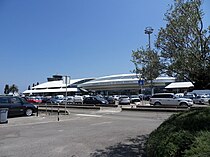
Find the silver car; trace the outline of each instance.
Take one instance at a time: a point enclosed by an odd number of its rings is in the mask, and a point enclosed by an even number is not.
[[[130,98],[127,96],[120,96],[119,99],[119,104],[121,105],[125,105],[123,104],[127,105],[125,104],[130,104]]]
[[[210,97],[210,95],[204,95],[202,96],[201,97],[201,104],[208,105],[209,105]]]

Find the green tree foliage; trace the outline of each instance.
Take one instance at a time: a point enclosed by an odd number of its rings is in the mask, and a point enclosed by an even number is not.
[[[175,2],[167,12],[165,15],[165,19],[167,23],[166,28],[161,28],[159,32],[158,37],[156,42],[156,46],[160,51],[162,59],[161,60],[164,64],[164,68],[166,73],[170,76],[174,76],[183,80],[184,79],[188,80],[194,83],[195,87],[200,89],[207,88],[210,78],[210,27],[205,30],[202,19],[204,15],[203,11],[200,8],[202,3],[201,0],[176,0]]]
[[[9,91],[13,93],[14,95],[14,93],[19,91],[18,87],[14,84],[11,86],[10,85]]]
[[[142,48],[136,51],[132,51],[132,56],[133,60],[131,61],[134,63],[136,70],[135,68],[134,72],[141,75],[141,77],[145,79],[145,80],[149,80],[151,83],[151,87],[152,85],[152,81],[160,75],[160,72],[162,68],[158,54],[155,50],[146,50]]]
[[[6,84],[4,90],[4,94],[9,94],[10,90],[9,92],[9,86],[10,85]]]

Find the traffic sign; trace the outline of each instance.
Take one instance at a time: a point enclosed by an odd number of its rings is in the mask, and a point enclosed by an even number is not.
[[[140,85],[144,85],[144,80],[140,79],[139,81],[138,79],[138,84]]]

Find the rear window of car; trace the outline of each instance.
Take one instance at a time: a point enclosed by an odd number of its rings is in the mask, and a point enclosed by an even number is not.
[[[0,97],[0,103],[9,103],[9,99],[6,97]]]
[[[19,98],[15,97],[11,97],[10,100],[10,102],[16,104],[17,103],[21,103],[21,100]]]

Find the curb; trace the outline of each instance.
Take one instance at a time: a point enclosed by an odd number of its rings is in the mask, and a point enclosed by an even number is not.
[[[183,112],[189,110],[187,109],[182,109],[172,108],[174,109],[166,108],[122,108],[122,111],[144,111],[159,112]]]
[[[38,111],[49,112],[65,113],[67,115],[71,114],[70,113],[67,109],[65,112],[65,109],[61,108],[60,107],[58,111],[58,108],[46,108],[40,107],[39,106]]]
[[[149,107],[143,106],[145,107],[129,108],[124,108],[120,106],[121,107],[114,107],[111,109],[118,110],[120,108],[121,111],[142,111],[159,112],[182,112],[193,109],[195,108],[159,108]],[[41,111],[54,112],[58,112],[58,108],[60,113],[65,113],[65,107],[66,106],[59,106],[59,109],[58,106],[47,106],[47,109],[46,106],[39,106],[39,109],[37,110]],[[108,110],[111,108],[109,107],[90,106],[73,106],[69,107],[70,106],[66,107],[68,109],[84,109],[101,110]],[[66,110],[68,115],[69,113],[70,115],[70,111]]]

